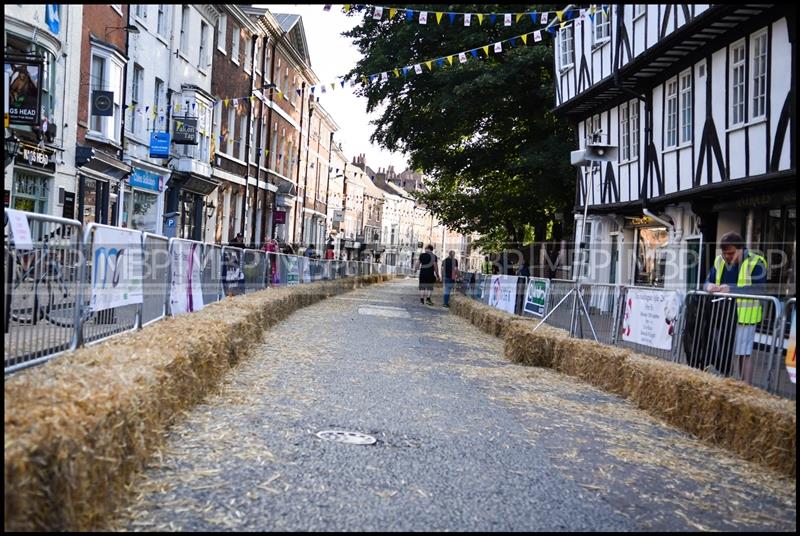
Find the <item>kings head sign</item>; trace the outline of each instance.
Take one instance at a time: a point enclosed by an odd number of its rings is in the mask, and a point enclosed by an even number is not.
[[[40,125],[41,79],[42,63],[30,60],[9,58],[7,57],[5,63],[5,72],[8,85],[5,89],[7,102],[7,111],[10,124],[35,125]]]

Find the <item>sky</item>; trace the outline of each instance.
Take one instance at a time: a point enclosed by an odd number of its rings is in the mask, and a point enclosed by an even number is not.
[[[364,14],[347,17],[341,10],[341,5],[333,5],[330,11],[324,12],[322,4],[260,4],[274,13],[301,14],[311,61],[311,66],[321,83],[334,82],[353,68],[361,55],[350,39],[340,35],[359,23]],[[406,169],[408,160],[403,154],[389,152],[368,141],[373,129],[369,121],[380,116],[377,112],[367,115],[366,110],[367,99],[356,96],[346,83],[343,90],[339,85],[335,91],[320,95],[320,102],[340,128],[334,139],[342,143],[344,151],[350,161],[357,155],[362,153],[366,154],[366,163],[374,170],[392,165],[398,173]]]

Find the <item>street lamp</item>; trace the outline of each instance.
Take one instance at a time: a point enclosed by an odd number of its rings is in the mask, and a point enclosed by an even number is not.
[[[13,133],[11,135],[5,138],[5,163],[4,167],[7,167],[14,159],[17,154],[18,148],[19,150],[20,141]]]
[[[137,26],[132,24],[129,24],[125,26],[113,27],[105,27],[105,38],[107,39],[110,34],[116,31],[124,31],[133,34],[139,34],[140,30]]]

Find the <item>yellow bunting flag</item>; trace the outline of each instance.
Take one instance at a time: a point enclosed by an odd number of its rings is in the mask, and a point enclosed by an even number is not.
[[[228,106],[230,101],[230,99],[225,99],[223,102],[225,106]]]
[[[489,56],[489,46],[487,45],[482,47],[487,57]]]
[[[482,25],[482,21],[484,16],[483,14],[477,14],[478,19],[479,21],[479,25]]]
[[[332,90],[335,90],[336,85],[335,83],[331,83],[330,85]]]
[[[556,11],[556,15],[557,15],[559,21],[563,21],[563,19],[564,11]]]
[[[450,55],[451,56],[447,56],[448,63],[451,65],[452,65],[454,56]]]
[[[395,67],[394,72],[395,76],[398,78],[400,77],[400,73],[398,69],[396,68]]]
[[[436,16],[437,24],[439,24],[441,20],[443,13],[441,12],[436,12]]]
[[[568,22],[566,21],[560,23],[560,29],[564,29],[567,26]]]
[[[521,38],[524,44],[527,44],[527,34],[523,34],[522,36],[521,34]]]
[[[519,23],[520,19],[525,15],[522,13],[517,13],[515,22],[518,23]]]
[[[428,67],[430,72],[431,70],[432,72],[432,60],[430,60],[425,62],[425,63]]]
[[[389,19],[392,19],[397,11],[397,9],[395,8],[390,8],[389,13]]]
[[[351,5],[349,4],[344,4],[344,11],[349,13]]]

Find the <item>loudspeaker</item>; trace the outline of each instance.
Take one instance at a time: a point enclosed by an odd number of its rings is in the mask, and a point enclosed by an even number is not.
[[[585,151],[585,159],[591,161],[612,161],[617,159],[618,151],[617,147],[615,146],[600,144],[587,144]]]

